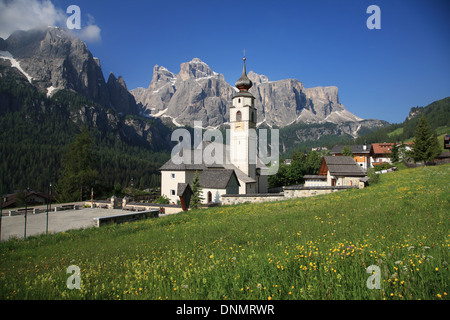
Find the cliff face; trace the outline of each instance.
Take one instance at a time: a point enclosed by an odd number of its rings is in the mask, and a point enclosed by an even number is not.
[[[14,32],[10,37],[2,42],[2,51],[6,53],[19,62],[22,70],[33,79],[32,84],[50,95],[60,89],[72,90],[103,106],[113,108],[118,112],[129,114],[138,114],[139,110],[134,98],[129,92],[121,76],[117,80],[113,74],[106,84],[99,59],[92,56],[85,43],[68,33],[66,29],[55,27]]]
[[[107,82],[105,81],[99,59],[93,57],[85,44],[79,39],[74,37],[63,28],[49,27],[48,28],[14,32],[7,40],[0,39],[0,77],[21,82],[32,87],[50,98],[58,94],[56,101],[62,108],[67,109],[69,118],[74,122],[82,122],[103,132],[111,132],[128,143],[154,149],[168,149],[171,144],[169,129],[158,120],[139,118],[140,110],[134,97],[129,91],[124,80],[121,76],[117,77],[111,72]],[[22,106],[22,101],[11,100],[10,95],[0,93],[0,99],[6,103],[1,106],[6,110],[16,110]],[[42,106],[50,102],[42,101]]]
[[[210,69],[208,65],[196,57],[192,61],[181,64],[180,71],[177,75],[163,67],[154,66],[152,80],[148,88],[138,88],[130,91],[144,108],[144,112],[155,117],[169,118],[176,125],[187,125],[192,126],[194,121],[202,121],[204,127],[216,127],[228,122],[228,110],[232,103],[232,97],[237,90],[225,81],[222,75]],[[271,127],[285,127],[297,123],[324,123],[328,122],[339,124],[350,122],[356,123],[353,127],[358,128],[366,126],[367,122],[347,111],[339,101],[338,88],[333,86],[327,87],[305,88],[301,82],[295,79],[287,79],[276,81],[271,81],[265,76],[249,71],[248,76],[253,83],[253,87],[249,90],[255,97],[255,106],[257,110],[258,125],[265,124]],[[352,136],[358,132],[350,130]]]
[[[131,91],[137,102],[143,106],[143,112],[154,117],[159,117],[170,118],[175,125],[193,125],[193,121],[201,121],[205,127],[211,126],[214,127],[225,123],[228,116],[228,110],[232,103],[232,97],[234,90],[224,79],[223,75],[217,73],[211,70],[208,65],[197,58],[189,62],[181,64],[180,72],[176,75],[165,68],[157,65],[154,67],[152,80],[148,88],[138,88]]]
[[[135,120],[143,115],[159,121],[153,123],[163,132],[168,129],[159,120],[178,126],[193,126],[194,121],[202,121],[203,127],[218,127],[229,122],[229,111],[236,88],[226,82],[223,75],[214,71],[204,62],[197,58],[181,64],[179,72],[176,74],[161,66],[156,65],[153,70],[152,80],[148,88],[139,88],[129,91],[123,78],[111,73],[106,83],[99,60],[94,57],[83,42],[69,34],[64,28],[50,27],[49,28],[15,32],[6,40],[0,39],[0,62],[9,65],[10,69],[26,78],[30,84],[49,97],[61,90],[74,91],[104,108],[108,118],[103,123],[117,123],[116,128],[122,128],[123,137],[135,137],[148,143],[161,144],[155,137],[161,136],[165,143],[164,135],[158,135],[155,130],[149,135],[144,123],[137,125]],[[285,79],[271,82],[266,76],[250,71],[247,76],[252,80],[253,85],[250,91],[255,97],[258,125],[281,128],[297,124],[322,124],[331,123],[348,128],[340,130],[356,137],[361,128],[381,126],[386,124],[378,120],[364,120],[349,112],[339,101],[338,88],[333,86],[327,87],[305,88],[302,83],[296,79]],[[80,119],[91,119],[86,108],[84,116],[82,110],[77,110]],[[132,123],[122,121],[128,116],[132,116]],[[102,119],[97,117],[95,123]]]

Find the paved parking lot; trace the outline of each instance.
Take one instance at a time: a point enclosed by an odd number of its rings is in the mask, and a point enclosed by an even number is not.
[[[48,233],[55,233],[73,229],[89,228],[95,226],[94,218],[120,214],[123,213],[127,213],[126,211],[109,209],[97,209],[83,208],[85,209],[50,212],[48,214]],[[18,215],[16,216],[3,216],[1,226],[1,241],[8,240],[10,237],[23,238],[24,234],[24,215]],[[46,230],[46,226],[47,212],[36,214],[27,214],[27,222],[26,235],[29,236],[40,234],[45,234]]]

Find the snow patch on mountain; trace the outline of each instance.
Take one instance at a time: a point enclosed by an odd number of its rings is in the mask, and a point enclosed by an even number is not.
[[[33,78],[29,74],[24,71],[20,65],[20,64],[12,55],[9,51],[0,51],[0,58],[7,60],[9,60],[12,66],[13,67],[17,68],[28,80],[30,83],[31,85]]]

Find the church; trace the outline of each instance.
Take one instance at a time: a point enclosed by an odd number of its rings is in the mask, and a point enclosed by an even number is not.
[[[242,75],[234,85],[239,91],[234,95],[230,109],[230,119],[229,140],[227,144],[221,145],[217,142],[204,142],[186,152],[192,160],[198,153],[204,154],[205,148],[212,148],[216,151],[215,155],[218,161],[206,161],[202,158],[201,164],[191,160],[179,163],[170,159],[160,168],[161,174],[161,194],[169,198],[171,202],[176,203],[179,199],[179,190],[188,183],[191,187],[196,172],[198,172],[200,185],[202,189],[203,204],[221,203],[221,196],[225,194],[255,194],[268,193],[268,182],[267,167],[258,159],[256,150],[257,140],[256,128],[257,118],[257,111],[254,105],[255,98],[249,91],[253,84],[247,76],[245,63],[246,59],[244,56],[243,71]]]

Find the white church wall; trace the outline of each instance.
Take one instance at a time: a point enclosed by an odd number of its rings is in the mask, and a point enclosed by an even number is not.
[[[186,179],[186,171],[161,171],[161,195],[164,195],[169,198],[171,202],[177,203],[179,199],[177,195],[177,191],[178,183],[185,183]]]

